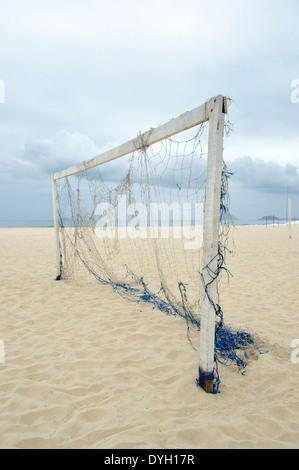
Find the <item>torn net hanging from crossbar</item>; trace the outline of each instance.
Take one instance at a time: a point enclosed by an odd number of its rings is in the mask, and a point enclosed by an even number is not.
[[[207,139],[205,131],[206,123],[183,133],[148,147],[142,135],[136,138],[136,147],[142,148],[129,155],[57,181],[60,230],[61,279],[75,279],[80,282],[93,278],[103,284],[111,286],[113,290],[128,300],[149,303],[166,313],[184,318],[187,324],[188,337],[195,348],[199,338],[202,289],[201,270],[209,267],[202,267],[203,212],[207,158]],[[214,305],[216,317],[215,375],[215,390],[218,390],[219,381],[217,371],[218,362],[236,364],[241,371],[246,367],[244,355],[237,354],[240,348],[252,347],[253,339],[232,331],[224,324],[222,311],[219,305]],[[217,272],[211,274],[211,282],[218,282],[221,272],[225,270],[226,240],[231,222],[228,207],[228,173],[224,164],[222,175],[222,186],[220,208],[221,218]]]

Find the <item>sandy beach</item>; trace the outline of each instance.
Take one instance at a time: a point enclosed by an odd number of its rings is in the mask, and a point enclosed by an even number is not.
[[[244,376],[235,367],[220,366],[221,392],[216,395],[207,394],[196,386],[199,353],[192,348],[187,338],[186,325],[182,319],[166,315],[148,304],[132,303],[113,293],[112,289],[94,281],[81,285],[71,281],[55,281],[54,233],[52,228],[0,228],[1,276],[0,339],[4,348],[0,370],[0,448],[40,448],[165,449],[242,448],[299,449],[299,364],[295,350],[299,347],[299,226],[293,227],[291,240],[287,227],[236,227],[233,231],[234,251],[227,259],[227,266],[233,275],[228,282],[224,277],[221,283],[220,300],[226,323],[248,330],[258,337],[267,352],[251,358]],[[291,347],[291,342],[297,339],[297,347]]]

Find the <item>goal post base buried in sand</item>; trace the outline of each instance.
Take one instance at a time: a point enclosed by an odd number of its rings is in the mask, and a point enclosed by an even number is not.
[[[202,372],[199,368],[199,378],[198,382],[200,387],[207,393],[213,393],[214,389],[214,374],[213,372],[209,373]]]

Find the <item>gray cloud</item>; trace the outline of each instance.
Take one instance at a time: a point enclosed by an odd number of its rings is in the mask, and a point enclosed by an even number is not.
[[[86,136],[79,133],[71,133],[66,130],[60,130],[53,138],[43,139],[25,143],[25,149],[22,158],[24,161],[30,163],[44,173],[49,174],[59,171],[80,162],[91,158],[99,153],[99,150],[93,141]]]
[[[245,157],[238,158],[228,163],[229,168],[234,174],[231,180],[233,185],[234,184],[241,186],[244,188],[256,190],[266,193],[286,193],[288,190],[295,194],[299,194],[299,172],[297,167],[289,163],[284,166],[274,161],[265,161],[261,159],[254,159],[248,156],[243,156]]]
[[[100,149],[91,138],[78,132],[72,133],[66,130],[60,130],[51,138],[25,142],[23,151],[18,158],[2,153],[1,168],[2,179],[9,175],[18,178],[35,179],[43,176],[49,176],[54,173],[94,157],[118,145],[110,142]],[[232,185],[267,193],[279,193],[289,191],[299,195],[299,174],[298,167],[290,163],[283,165],[276,162],[262,159],[255,159],[249,156],[243,156],[228,162],[228,170],[234,173],[230,181]],[[163,156],[163,151],[155,155],[151,155],[147,165],[157,172],[153,181],[168,188],[176,184],[186,187],[190,174],[190,169],[192,164],[192,178],[202,175],[206,168],[206,158],[200,158],[198,154],[185,156],[183,160]],[[129,156],[112,161],[100,167],[100,172],[104,180],[117,184],[125,176],[128,169]],[[138,160],[132,167],[136,169],[133,173],[135,181],[139,181],[141,175],[136,167]]]

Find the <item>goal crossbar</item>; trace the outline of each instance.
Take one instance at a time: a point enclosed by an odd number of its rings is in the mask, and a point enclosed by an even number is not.
[[[146,147],[203,123],[209,120],[209,110],[211,106],[213,107],[214,100],[218,98],[222,98],[224,107],[226,110],[226,99],[220,95],[216,98],[212,98],[202,105],[190,111],[188,111],[164,124],[156,128],[154,128],[117,147],[92,158],[91,160],[85,161],[61,171],[53,174],[53,179],[56,180],[76,174],[110,161],[121,157]]]

